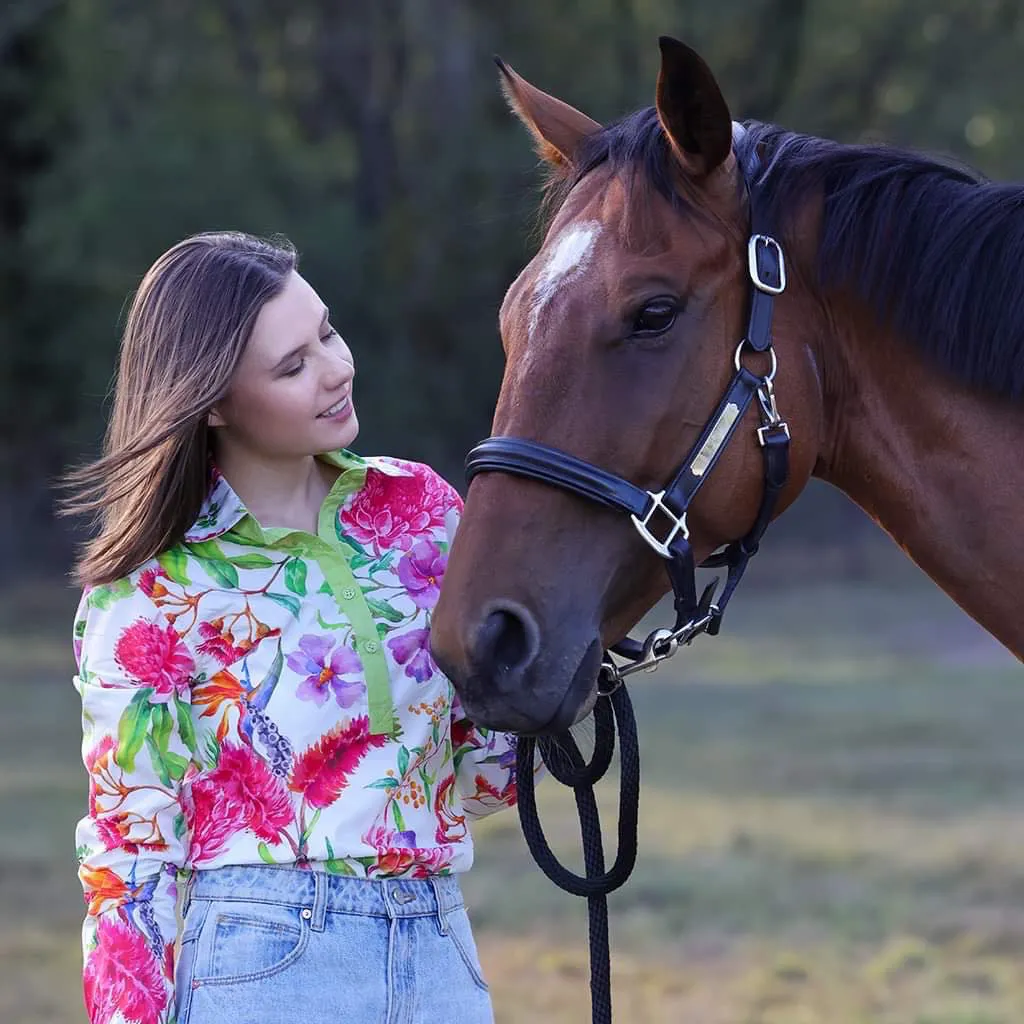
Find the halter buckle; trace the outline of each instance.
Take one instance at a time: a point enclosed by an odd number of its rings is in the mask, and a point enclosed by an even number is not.
[[[750,278],[755,286],[761,291],[771,295],[779,295],[786,289],[786,276],[784,255],[780,245],[772,236],[761,234],[753,234],[748,241],[748,266]],[[758,258],[760,245],[774,256],[778,272],[778,284],[773,284],[764,280],[761,275]]]
[[[631,520],[641,537],[659,555],[667,560],[673,557],[670,546],[677,536],[682,536],[683,540],[688,540],[689,533],[685,512],[678,517],[664,504],[663,500],[666,492],[664,490],[657,492],[646,492],[651,503],[642,518],[631,514]],[[660,541],[648,528],[654,514],[660,510],[672,524],[665,541]]]

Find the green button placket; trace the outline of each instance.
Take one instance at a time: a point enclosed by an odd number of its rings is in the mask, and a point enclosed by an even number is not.
[[[321,552],[317,560],[339,608],[352,624],[357,650],[362,662],[366,682],[370,733],[376,735],[390,735],[394,733],[396,718],[391,695],[390,675],[373,613],[338,541],[333,544],[324,539],[336,537],[335,521],[341,502],[347,494],[359,489],[365,481],[365,470],[357,469],[343,473],[321,506],[318,519],[318,548]]]
[[[366,471],[364,465],[348,466],[331,457],[332,464],[342,465],[343,472],[323,503],[318,516],[317,535],[280,528],[263,529],[249,517],[232,529],[244,543],[256,543],[300,554],[317,561],[339,610],[351,624],[355,641],[355,648],[361,660],[366,684],[370,734],[394,736],[397,718],[391,696],[390,675],[374,616],[347,559],[344,545],[336,538],[335,519],[343,497],[363,487]]]

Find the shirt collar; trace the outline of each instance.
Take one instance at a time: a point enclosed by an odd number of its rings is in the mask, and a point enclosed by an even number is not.
[[[185,534],[185,543],[198,543],[219,537],[247,518],[256,524],[241,499],[215,465],[212,469],[210,488],[201,508],[198,518]],[[388,476],[410,476],[411,471],[396,461],[382,457],[365,457],[343,449],[322,454],[317,457],[342,471],[331,492],[340,491],[351,493],[362,488],[368,470],[372,469]]]

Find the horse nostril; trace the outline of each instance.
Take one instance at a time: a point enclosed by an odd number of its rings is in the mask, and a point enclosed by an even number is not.
[[[538,630],[531,616],[523,609],[502,606],[496,608],[487,615],[480,629],[477,639],[477,653],[480,667],[494,676],[506,678],[521,674],[534,659],[539,646],[537,640]]]

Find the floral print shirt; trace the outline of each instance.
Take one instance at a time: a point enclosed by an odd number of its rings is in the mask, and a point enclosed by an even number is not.
[[[338,452],[323,457],[342,471],[321,509],[317,534],[261,527],[216,471],[200,517],[180,543],[118,582],[85,591],[75,620],[76,685],[83,702],[83,757],[89,776],[89,811],[75,835],[86,902],[84,991],[91,1024],[117,1021],[168,1024],[174,1019],[174,945],[177,933],[175,880],[180,871],[250,863],[289,864],[357,877],[418,877],[466,870],[473,859],[467,820],[515,803],[514,738],[476,728],[462,715],[454,690],[429,656],[429,626],[461,504],[456,491],[424,465]]]

